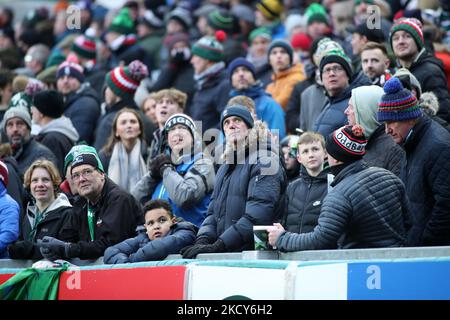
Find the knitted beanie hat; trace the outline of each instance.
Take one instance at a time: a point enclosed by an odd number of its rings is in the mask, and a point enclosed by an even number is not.
[[[321,5],[317,3],[311,3],[313,4],[309,5],[305,11],[305,14],[307,18],[307,24],[308,26],[314,22],[322,22],[326,24],[327,25],[329,25],[328,17],[326,11],[326,9]]]
[[[133,95],[136,91],[142,80],[147,77],[149,73],[147,68],[142,62],[138,60],[133,60],[128,66],[124,67],[117,67],[107,73],[106,78],[106,83],[109,88],[118,96],[123,98],[127,98]]]
[[[88,59],[95,59],[96,57],[96,43],[94,38],[87,36],[83,35],[79,35],[75,40],[72,45],[72,46],[71,50],[79,55],[80,57]]]
[[[327,153],[337,160],[346,163],[361,159],[365,153],[365,147],[367,143],[363,128],[359,125],[346,125],[336,130],[326,137],[326,149]]]
[[[136,32],[133,20],[132,19],[130,12],[128,8],[122,8],[118,14],[112,21],[108,29],[108,31],[114,32],[125,35],[130,34],[135,34]]]
[[[192,50],[193,55],[196,55],[204,59],[214,62],[218,62],[223,60],[224,50],[223,45],[220,43],[225,40],[226,36],[224,32],[220,30],[216,32],[216,36],[214,37],[209,36],[205,36],[200,39],[193,45]]]
[[[167,15],[166,21],[168,21],[172,19],[176,20],[181,23],[186,31],[191,27],[192,23],[192,19],[190,11],[183,7],[179,6],[178,6]]]
[[[410,91],[404,88],[399,78],[393,77],[385,83],[384,88],[383,87],[385,93],[382,97],[380,102],[377,116],[379,122],[386,121],[401,121],[418,118],[422,116],[422,112],[418,104],[417,100]]]
[[[175,114],[168,118],[164,126],[164,130],[165,134],[169,134],[168,133],[172,127],[178,124],[182,124],[188,128],[193,138],[195,138],[197,131],[197,129],[195,123],[192,118],[185,114],[180,113],[176,114]]]
[[[402,30],[409,33],[415,41],[419,51],[424,47],[425,43],[422,28],[422,23],[418,20],[414,18],[405,18],[407,19],[398,20],[392,27],[389,36],[389,42],[392,48],[392,38],[395,32]]]
[[[337,63],[341,65],[344,69],[349,79],[349,81],[351,81],[353,76],[353,72],[352,68],[351,61],[346,54],[342,51],[331,51],[321,59],[319,67],[320,72],[320,76],[322,79],[323,70],[325,66],[326,65],[330,63]]]
[[[20,106],[8,109],[4,115],[3,122],[3,129],[6,133],[6,129],[7,123],[10,119],[15,118],[19,118],[23,120],[30,130],[31,130],[32,124],[30,112],[25,108],[21,106]]]
[[[334,41],[327,37],[325,37],[318,42],[317,47],[313,55],[313,60],[316,66],[320,66],[321,61],[324,56],[334,52],[344,52],[344,50],[340,44]]]
[[[231,78],[235,69],[241,66],[242,66],[248,69],[252,74],[255,80],[257,79],[256,76],[256,70],[253,64],[246,59],[242,57],[237,57],[239,58],[235,58],[229,65],[227,70],[230,81],[231,81]]]
[[[74,158],[74,156],[78,155],[80,153],[88,153],[97,154],[97,152],[95,148],[91,146],[85,145],[79,144],[81,145],[76,145],[72,147],[65,157],[64,162],[64,173],[66,173],[67,168],[72,162]],[[99,165],[99,170],[104,171],[101,161],[98,165]]]
[[[39,80],[35,79],[30,79],[27,84],[23,92],[19,92],[12,97],[9,103],[8,108],[18,107],[22,107],[26,108],[29,112],[32,105],[32,99],[34,95],[44,90],[45,86],[43,82]]]
[[[249,41],[251,42],[257,37],[263,37],[269,40],[272,40],[272,34],[270,29],[266,27],[261,27],[254,29],[249,35]]]
[[[72,61],[65,61],[59,65],[57,72],[56,78],[58,79],[64,76],[70,76],[77,79],[80,83],[84,83],[85,79],[83,72],[84,71],[82,66]]]
[[[269,57],[271,52],[274,48],[279,47],[283,48],[288,54],[290,59],[290,64],[294,63],[293,62],[293,56],[294,52],[292,47],[287,41],[279,39],[275,39],[277,40],[273,40],[268,50],[268,55]]]
[[[246,107],[239,105],[233,105],[226,107],[226,108],[222,113],[220,121],[222,132],[224,132],[223,125],[224,120],[229,117],[234,116],[241,118],[247,125],[249,128],[253,128],[254,124],[254,121],[252,116],[250,112]]]
[[[104,172],[103,166],[97,152],[84,151],[82,152],[74,153],[72,162],[71,163],[71,174],[73,170],[73,169],[79,166],[84,165],[90,165],[103,172]]]
[[[43,91],[36,94],[33,98],[33,105],[45,116],[50,117],[54,119],[61,117],[64,111],[64,102],[63,95],[59,92],[55,90],[46,90],[48,91]]]
[[[236,30],[236,26],[237,22],[234,16],[230,14],[227,10],[223,9],[216,9],[209,14],[207,20],[208,25],[215,30],[223,30],[228,33],[232,33]]]
[[[282,4],[279,0],[258,0],[256,6],[257,9],[269,20],[274,20],[280,17],[281,13],[283,12],[284,8]]]
[[[8,169],[6,165],[3,161],[0,161],[0,179],[4,185],[6,188],[8,184]]]

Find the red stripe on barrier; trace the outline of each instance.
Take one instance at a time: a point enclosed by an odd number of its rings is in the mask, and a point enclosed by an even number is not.
[[[182,300],[184,291],[185,266],[163,266],[159,267],[147,267],[123,269],[104,269],[69,271],[62,273],[60,278],[58,299],[63,300],[86,300],[90,299],[97,300],[144,300],[148,299],[157,300]]]

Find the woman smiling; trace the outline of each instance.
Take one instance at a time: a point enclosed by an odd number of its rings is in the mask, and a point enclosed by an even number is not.
[[[14,259],[43,259],[36,241],[46,236],[61,238],[62,227],[69,217],[72,211],[72,207],[65,194],[56,192],[61,180],[58,170],[53,163],[47,160],[37,160],[26,171],[24,177],[24,184],[26,189],[31,193],[32,199],[28,204],[24,218],[22,220],[20,240],[15,243],[8,248],[10,257]]]

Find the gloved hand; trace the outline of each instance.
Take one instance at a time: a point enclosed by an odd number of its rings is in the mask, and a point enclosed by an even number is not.
[[[40,242],[38,239],[38,245],[40,246],[40,250],[42,255],[49,260],[53,261],[59,258],[68,258],[68,254],[70,243],[59,240],[53,237],[45,236]]]
[[[225,250],[225,246],[222,240],[218,239],[215,243],[211,244],[196,244],[192,246],[183,248],[180,253],[182,254],[183,258],[188,259],[192,259],[196,257],[199,253],[213,253],[224,252]]]
[[[32,253],[33,247],[33,243],[29,241],[23,240],[21,241],[17,241],[14,243],[9,245],[7,248],[9,256],[12,259],[27,259]]]
[[[153,178],[158,179],[162,179],[163,174],[164,170],[170,167],[174,168],[173,167],[170,156],[166,154],[159,154],[151,161],[149,165],[149,169]]]

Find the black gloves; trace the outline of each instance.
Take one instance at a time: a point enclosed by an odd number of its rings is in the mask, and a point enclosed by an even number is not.
[[[212,253],[225,252],[225,246],[222,240],[218,239],[215,243],[211,244],[204,244],[197,242],[194,245],[183,248],[180,252],[185,259],[192,259],[196,257],[199,253]]]
[[[151,161],[149,165],[149,169],[153,178],[158,179],[162,179],[163,173],[166,168],[170,167],[174,167],[171,161],[171,157],[169,155],[165,154],[159,154]]]
[[[40,251],[44,258],[49,259],[47,260],[53,261],[59,258],[68,258],[68,254],[70,243],[59,240],[53,237],[45,236],[42,240],[38,240],[38,244],[40,247]]]
[[[8,248],[9,257],[12,259],[29,259],[31,256],[33,252],[33,243],[29,241],[23,240],[21,241],[17,241],[14,243],[9,245]]]

